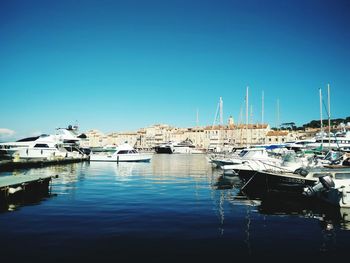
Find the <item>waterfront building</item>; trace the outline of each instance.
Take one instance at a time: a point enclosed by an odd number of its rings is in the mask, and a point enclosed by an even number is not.
[[[266,144],[282,144],[289,141],[293,141],[297,139],[296,138],[294,134],[289,132],[290,131],[276,131],[270,130],[272,131],[267,132],[266,137]]]
[[[235,125],[232,118],[227,125],[220,125],[201,127],[178,128],[165,124],[156,124],[148,127],[142,128],[134,132],[114,132],[105,134],[97,130],[93,130],[86,132],[87,138],[83,145],[87,147],[101,147],[109,145],[119,145],[126,141],[138,149],[151,150],[156,146],[171,141],[180,142],[189,139],[199,149],[203,149],[217,151],[229,150],[235,147],[245,147],[250,145],[269,144],[273,144],[282,143],[299,139],[308,138],[310,133],[302,131],[290,131],[286,130],[280,131],[273,131],[268,124],[243,124]]]

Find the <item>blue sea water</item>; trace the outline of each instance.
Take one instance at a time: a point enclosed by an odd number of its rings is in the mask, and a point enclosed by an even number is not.
[[[51,182],[49,195],[33,200],[10,204],[0,212],[0,255],[3,260],[14,262],[106,262],[162,262],[166,261],[177,262],[245,262],[265,259],[271,261],[283,262],[292,259],[299,262],[309,260],[313,262],[344,258],[350,245],[350,211],[345,209],[331,209],[318,206],[312,207],[289,200],[262,200],[249,198],[240,191],[240,180],[235,177],[223,177],[221,171],[212,167],[203,154],[155,154],[150,163],[119,163],[89,162],[3,173],[0,176],[23,174],[44,174],[59,175]]]

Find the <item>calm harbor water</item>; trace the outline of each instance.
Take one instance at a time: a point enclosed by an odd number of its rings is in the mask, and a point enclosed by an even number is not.
[[[347,255],[350,244],[350,211],[343,209],[332,209],[295,203],[291,200],[256,200],[247,198],[239,189],[240,179],[233,177],[223,177],[221,171],[214,168],[209,164],[204,155],[175,154],[171,155],[155,154],[150,163],[112,163],[90,162],[3,173],[0,176],[6,176],[14,174],[45,174],[60,175],[51,184],[50,195],[29,202],[11,204],[0,212],[0,240],[1,258],[15,262],[59,262],[88,261],[159,262],[163,261],[189,262],[217,261],[236,262],[238,258],[247,261],[265,258],[271,260],[295,259],[300,262],[306,259],[340,259]]]

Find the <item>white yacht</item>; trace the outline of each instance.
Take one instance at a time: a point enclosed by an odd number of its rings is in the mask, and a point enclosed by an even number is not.
[[[275,154],[264,147],[260,147],[262,148],[248,148],[244,149],[239,153],[237,157],[230,158],[230,159],[226,161],[231,163],[227,164],[229,163],[219,166],[224,170],[230,170],[234,169],[238,166],[236,165],[248,164],[253,165],[253,163],[257,163],[258,160],[260,165],[261,164],[266,164],[277,165],[281,164],[282,160],[277,154]]]
[[[80,146],[80,140],[86,135],[82,134],[76,134],[77,127],[68,126],[68,128],[60,128],[56,129],[56,133],[51,135],[45,134],[38,136],[24,138],[13,142],[0,143],[0,153],[2,159],[39,159],[72,158],[86,157],[86,154]]]
[[[139,152],[130,145],[128,143],[124,143],[123,145],[117,146],[115,151],[113,152],[92,152],[90,155],[90,161],[112,162],[149,162],[151,159],[153,155],[150,153],[141,153]]]
[[[156,153],[169,153],[167,154],[176,153],[188,153],[192,154],[199,153],[205,153],[205,152],[199,149],[197,149],[190,139],[186,139],[185,141],[179,142],[170,141],[166,143],[158,145],[155,148]]]
[[[323,133],[317,134],[315,138],[315,142],[307,144],[308,148],[320,148],[328,150],[337,149],[347,152],[350,152],[350,131],[345,131],[344,129],[344,131],[333,134],[329,134]]]

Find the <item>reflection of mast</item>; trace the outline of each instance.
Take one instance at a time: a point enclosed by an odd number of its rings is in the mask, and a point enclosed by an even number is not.
[[[224,231],[224,226],[223,228],[224,222],[224,207],[223,209],[224,203],[224,193],[226,192],[222,191],[221,191],[220,195],[219,204],[219,208],[220,224],[220,235],[223,235]]]
[[[246,216],[247,222],[247,227],[245,231],[246,233],[246,237],[245,242],[247,245],[248,254],[249,256],[253,253],[252,252],[250,241],[250,226],[251,222],[250,213],[250,207],[248,204],[247,208],[247,212]]]

